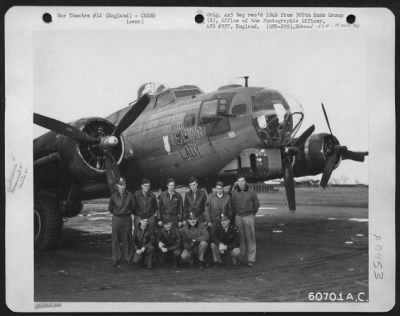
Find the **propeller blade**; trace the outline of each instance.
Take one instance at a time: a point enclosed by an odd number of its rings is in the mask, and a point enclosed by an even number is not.
[[[284,162],[284,182],[287,199],[289,207],[289,210],[294,211],[296,210],[295,191],[294,176],[293,171],[293,167],[291,162],[290,159],[286,158]]]
[[[326,188],[328,182],[332,173],[334,168],[337,161],[337,155],[335,154],[331,154],[327,160],[323,173],[321,178],[320,185],[321,187]]]
[[[47,117],[36,113],[34,113],[34,123],[40,126],[55,132],[72,138],[77,141],[91,142],[94,143],[99,141],[98,139],[93,137],[70,125],[52,118]]]
[[[323,111],[325,118],[326,121],[331,135],[333,135],[330,125],[326,111],[323,103],[321,103]]]
[[[298,147],[305,143],[305,142],[310,135],[314,132],[316,126],[312,125],[310,127],[301,134],[299,138],[297,138],[293,145],[293,146]]]
[[[143,111],[146,107],[150,101],[150,97],[146,94],[145,94],[133,105],[132,106],[120,121],[114,130],[112,135],[117,137],[135,121]]]
[[[115,189],[115,184],[120,177],[120,173],[119,168],[113,156],[108,152],[105,157],[105,163],[107,180],[110,190],[112,194]]]
[[[348,150],[345,146],[344,148],[340,150],[340,153],[342,157],[342,159],[349,159],[355,161],[362,162],[365,160],[365,156],[368,155],[368,152],[356,152]]]

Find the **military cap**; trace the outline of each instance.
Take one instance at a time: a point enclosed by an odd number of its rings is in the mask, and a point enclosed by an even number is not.
[[[116,183],[118,185],[126,185],[126,182],[124,178],[122,177],[118,179]]]
[[[229,220],[230,220],[230,216],[227,214],[221,213],[219,216],[220,221]]]
[[[175,182],[174,178],[170,177],[169,177],[166,182],[167,185],[172,182],[174,182],[175,184]]]
[[[141,184],[150,184],[150,180],[146,178],[143,178],[141,182]]]
[[[169,223],[172,223],[172,218],[169,216],[165,216],[167,217],[164,217],[162,221],[163,225],[165,225]]]
[[[217,181],[216,184],[216,186],[219,186],[224,187],[224,183],[221,181]]]
[[[196,214],[194,212],[190,212],[188,215],[188,219],[190,220],[197,219],[198,218]]]

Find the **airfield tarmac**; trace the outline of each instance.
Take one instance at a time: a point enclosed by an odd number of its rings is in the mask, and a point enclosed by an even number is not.
[[[170,266],[156,266],[151,270],[125,265],[118,268],[111,267],[111,217],[107,210],[107,200],[99,200],[86,203],[80,215],[65,221],[61,241],[57,250],[36,253],[34,267],[34,300],[38,302],[241,302],[307,302],[309,292],[334,293],[338,297],[368,300],[368,188],[364,187],[349,188],[329,188],[324,191],[319,188],[299,188],[296,192],[298,202],[295,214],[288,211],[284,191],[259,194],[261,205],[256,220],[257,260],[255,267],[240,266],[235,267],[228,264],[222,268],[210,267],[201,272],[197,267],[182,266],[174,269]]]

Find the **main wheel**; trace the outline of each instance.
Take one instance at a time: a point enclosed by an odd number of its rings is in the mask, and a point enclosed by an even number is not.
[[[57,245],[60,235],[62,228],[63,221],[56,201],[48,198],[39,198],[37,202],[35,199],[34,214],[34,246],[35,250],[45,250],[53,248]]]

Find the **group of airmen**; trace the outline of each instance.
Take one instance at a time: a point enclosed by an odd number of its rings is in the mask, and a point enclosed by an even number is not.
[[[112,193],[109,203],[109,210],[112,215],[112,258],[114,267],[119,267],[122,262],[142,266],[151,270],[155,262],[160,266],[170,260],[175,268],[179,264],[199,265],[202,271],[206,266],[206,256],[208,265],[212,261],[215,266],[224,266],[225,257],[229,254],[233,265],[243,264],[252,267],[256,259],[255,217],[260,205],[257,195],[247,184],[244,176],[239,175],[235,186],[231,193],[224,192],[224,182],[218,181],[215,186],[215,191],[207,195],[206,190],[198,188],[198,181],[194,176],[189,179],[190,190],[183,196],[175,190],[175,182],[173,178],[167,179],[167,190],[161,193],[157,199],[154,193],[150,191],[151,185],[149,179],[142,179],[141,188],[133,194],[126,189],[126,182],[124,178],[120,178],[116,184],[116,190]]]

